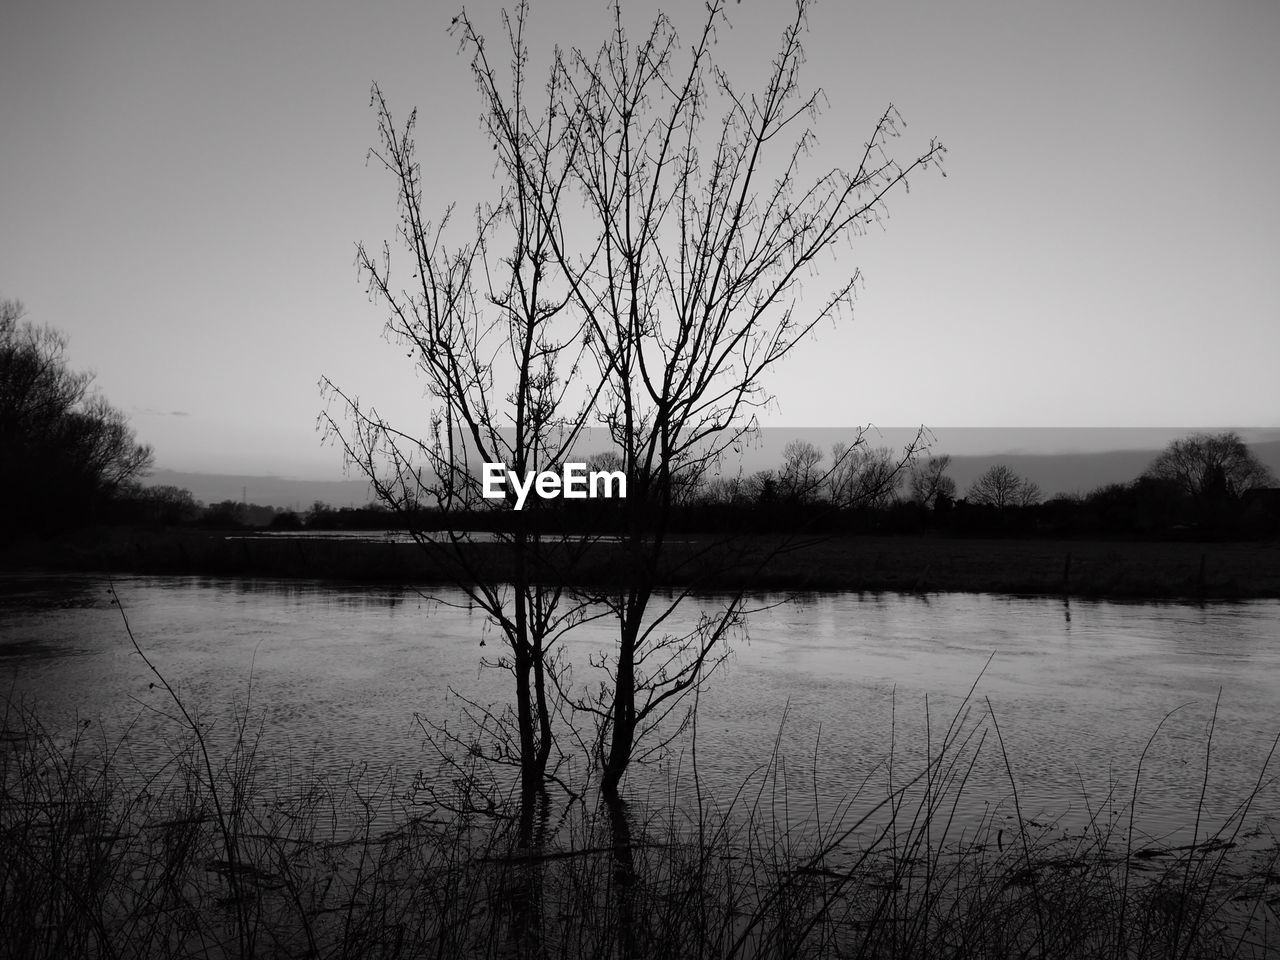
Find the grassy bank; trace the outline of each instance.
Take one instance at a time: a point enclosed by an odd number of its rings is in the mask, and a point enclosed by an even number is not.
[[[973,591],[1127,599],[1158,598],[1225,599],[1280,597],[1280,542],[1219,542],[1087,541],[858,536],[786,541],[778,537],[750,536],[726,544],[709,537],[681,537],[670,544],[664,575],[669,586],[696,584],[709,590],[744,585],[757,590]],[[0,568],[11,571],[64,570],[260,577],[302,577],[367,582],[431,582],[449,578],[448,548],[337,539],[231,536],[203,531],[110,529],[11,546],[0,555]],[[609,543],[592,546],[574,569],[573,577],[583,584],[609,585],[623,575]],[[469,561],[500,578],[509,564],[507,553],[499,544],[471,544]]]
[[[853,796],[819,821],[791,822],[782,758],[773,756],[720,806],[700,792],[692,805],[670,796],[632,800],[625,835],[590,802],[554,803],[533,846],[517,846],[502,799],[491,809],[413,805],[406,784],[369,770],[299,773],[264,764],[259,733],[241,717],[237,744],[219,756],[193,736],[171,748],[167,761],[141,772],[128,766],[129,738],[100,740],[84,725],[66,734],[49,731],[31,714],[9,705],[0,759],[0,956],[114,958],[241,957],[383,958],[842,957],[891,960],[935,958],[1178,958],[1275,956],[1280,947],[1275,908],[1280,887],[1274,836],[1245,853],[1245,823],[1270,794],[1247,797],[1226,824],[1201,823],[1199,810],[1186,811],[1197,827],[1193,842],[1172,849],[1137,834],[1122,805],[1073,835],[1022,819],[1012,769],[1008,796],[989,800],[1019,815],[960,828],[951,821],[975,754],[999,741],[998,726],[954,723],[922,769],[898,773],[900,786],[881,796]],[[1129,803],[1140,796],[1138,770]]]

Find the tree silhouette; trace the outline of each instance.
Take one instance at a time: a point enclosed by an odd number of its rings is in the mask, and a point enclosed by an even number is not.
[[[1003,509],[1016,506],[1030,506],[1040,502],[1042,495],[1039,485],[1022,477],[1004,464],[996,464],[983,473],[969,488],[965,496],[970,503]]]
[[[845,272],[826,295],[801,297],[801,281],[882,216],[885,198],[913,172],[937,163],[943,149],[936,143],[902,164],[889,151],[900,121],[891,105],[872,127],[851,167],[812,171],[815,132],[804,124],[816,117],[822,93],[801,88],[802,40],[811,3],[800,0],[757,91],[745,92],[715,60],[716,39],[727,24],[725,3],[710,0],[699,34],[683,44],[665,15],[633,41],[615,3],[613,32],[596,55],[573,51],[549,85],[563,133],[540,140],[539,167],[568,171],[584,206],[570,211],[558,191],[541,206],[553,223],[554,247],[587,327],[590,349],[607,382],[596,406],[636,485],[627,501],[626,578],[609,598],[619,625],[611,688],[595,709],[608,737],[601,788],[614,794],[640,742],[702,682],[742,612],[740,595],[687,635],[671,637],[662,627],[686,595],[662,599],[656,594],[673,504],[683,478],[702,475],[755,426],[754,412],[770,401],[765,375],[817,326],[850,304],[858,272]]]
[[[536,120],[526,105],[523,66],[518,67],[508,93],[487,65],[484,46],[467,21],[463,29],[485,100],[485,130],[496,151],[503,182],[496,203],[478,209],[468,239],[455,247],[446,243],[451,209],[434,225],[422,205],[422,175],[415,144],[416,111],[400,126],[380,89],[373,89],[380,144],[371,154],[396,181],[400,214],[399,240],[408,255],[408,285],[394,269],[390,244],[374,251],[360,245],[357,260],[374,296],[387,309],[386,335],[412,358],[432,401],[427,437],[405,432],[325,377],[322,387],[339,412],[322,414],[322,424],[423,547],[446,564],[446,573],[488,617],[503,639],[502,651],[484,664],[511,673],[516,695],[512,710],[496,712],[467,700],[463,710],[492,747],[486,752],[472,745],[474,730],[460,736],[442,727],[434,731],[446,742],[517,770],[521,790],[521,839],[531,842],[535,802],[544,789],[555,755],[556,684],[550,675],[557,639],[588,616],[584,604],[564,588],[589,537],[565,538],[544,535],[539,523],[541,501],[533,496],[518,513],[510,484],[500,500],[485,497],[481,464],[499,464],[521,477],[565,464],[592,411],[603,380],[588,377],[587,323],[578,312],[553,248],[556,225],[542,205],[558,204],[568,170],[539,163],[539,152],[560,136],[554,108]],[[500,511],[509,519],[494,533],[510,562],[497,574],[479,561],[466,526],[478,513]],[[507,23],[513,48],[522,50],[523,6],[516,21]],[[423,529],[419,515],[422,507],[433,507],[440,529]]]
[[[1197,504],[1237,499],[1247,490],[1278,485],[1275,476],[1249,449],[1237,432],[1230,431],[1215,434],[1198,433],[1174,441],[1152,461],[1143,476],[1169,482]]]
[[[0,301],[0,447],[7,465],[0,473],[0,503],[23,506],[21,510],[6,509],[0,525],[29,530],[36,525],[87,519],[107,500],[150,470],[153,459],[151,447],[139,444],[125,416],[92,388],[93,374],[70,370],[66,357],[67,337],[51,328],[26,322],[20,301]]]
[[[951,462],[950,454],[936,457],[929,457],[926,462],[913,464],[909,476],[909,481],[912,501],[932,509],[937,507],[940,502],[948,502],[954,499],[956,490],[955,481],[946,474]]]
[[[396,126],[381,92],[375,89],[381,145],[375,156],[397,179],[408,279],[393,279],[390,249],[359,253],[374,296],[389,309],[388,329],[425,377],[434,403],[428,438],[401,431],[329,383],[354,427],[326,421],[387,503],[434,501],[443,509],[480,505],[475,471],[481,461],[506,461],[517,472],[564,462],[588,421],[603,424],[628,478],[628,497],[618,505],[617,583],[594,593],[571,591],[572,570],[552,563],[532,525],[537,514],[522,512],[509,539],[518,582],[496,583],[458,551],[459,577],[505,635],[517,688],[519,760],[527,782],[549,740],[543,680],[569,696],[568,679],[548,658],[548,645],[590,611],[606,610],[618,626],[603,685],[572,695],[577,715],[594,717],[603,793],[614,798],[630,762],[705,679],[743,615],[742,593],[685,632],[669,629],[689,590],[666,594],[661,580],[674,509],[755,426],[755,411],[770,401],[764,376],[820,323],[844,314],[859,276],[838,264],[846,243],[883,218],[885,198],[943,155],[937,142],[902,163],[891,155],[900,120],[892,105],[878,117],[849,166],[813,171],[814,133],[804,124],[816,117],[823,93],[801,90],[799,73],[809,0],[800,0],[756,93],[742,91],[714,59],[716,41],[728,25],[725,2],[712,0],[693,43],[682,42],[665,14],[634,39],[626,29],[619,3],[612,6],[613,27],[597,53],[556,50],[545,83],[530,78],[525,3],[503,19],[507,41],[498,55],[464,10],[453,22],[483,101],[483,126],[496,158],[499,196],[478,212],[471,241],[446,247],[447,214],[434,225],[421,210],[423,176],[415,152],[412,123]],[[833,262],[842,276],[816,298],[800,287]]]
[[[796,439],[789,442],[784,449],[782,466],[779,476],[779,484],[785,498],[802,503],[817,496],[820,484],[824,477],[820,465],[824,455],[818,447],[806,440]]]

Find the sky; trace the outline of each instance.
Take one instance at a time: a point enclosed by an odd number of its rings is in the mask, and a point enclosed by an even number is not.
[[[825,93],[814,159],[849,166],[888,102],[907,122],[896,148],[907,159],[936,137],[946,145],[945,177],[926,172],[889,201],[889,218],[843,250],[837,271],[864,275],[852,317],[821,326],[766,382],[776,399],[762,418],[767,427],[930,426],[944,439],[947,427],[1280,427],[1280,189],[1275,176],[1280,149],[1280,4],[1270,0],[1127,0],[1048,3],[1044,0],[890,0],[817,4],[810,14],[803,81]],[[369,91],[376,80],[398,118],[417,106],[427,211],[468,210],[496,195],[493,161],[479,126],[480,102],[450,24],[460,5],[429,2],[177,2],[173,0],[11,0],[0,14],[0,297],[22,299],[29,319],[66,332],[72,366],[96,370],[97,382],[167,469],[325,478],[342,476],[342,455],[316,433],[323,374],[410,429],[428,419],[421,386],[403,354],[380,339],[384,313],[368,299],[355,267],[355,243],[379,247],[396,229],[395,184],[366,157],[378,131]],[[734,2],[717,54],[741,86],[757,86],[793,6],[772,0]],[[533,50],[544,58],[554,43],[596,48],[609,22],[605,3],[532,0]],[[681,38],[692,39],[699,3],[670,4]],[[658,7],[648,0],[623,7],[633,33],[644,30]],[[476,3],[468,11],[488,35],[498,37],[497,4]]]

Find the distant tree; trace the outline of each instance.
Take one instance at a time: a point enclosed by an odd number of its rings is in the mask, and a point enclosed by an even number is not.
[[[885,446],[872,448],[867,445],[864,430],[860,429],[852,444],[840,442],[833,445],[831,452],[832,465],[825,475],[827,498],[835,505],[842,508],[869,508],[879,510],[887,509],[898,501],[899,488],[912,469],[925,443],[925,429],[921,428],[910,442],[898,453]]]
[[[302,520],[294,510],[285,510],[276,514],[268,525],[269,529],[280,531],[295,531],[303,529],[303,525]]]
[[[899,457],[887,446],[862,450],[861,462],[854,490],[855,505],[881,510],[888,509],[898,500],[898,491],[905,476],[911,458],[914,454],[914,446],[910,448],[905,457]]]
[[[898,454],[884,446],[873,448],[867,446],[861,432],[852,444],[840,442],[832,446],[832,466],[825,475],[827,495],[832,504],[842,508],[856,507],[883,510],[893,505],[898,500],[898,491],[916,456],[922,441],[921,433]]]
[[[701,501],[709,504],[740,504],[749,498],[748,479],[738,475],[719,475],[709,479],[703,486],[701,493]]]
[[[1173,441],[1149,466],[1143,475],[1148,478],[1170,482],[1196,504],[1237,499],[1247,490],[1278,485],[1276,478],[1248,447],[1237,433],[1229,431],[1215,434],[1199,433]]]
[[[88,517],[101,504],[148,472],[153,461],[152,448],[138,443],[125,415],[92,388],[93,375],[68,369],[65,336],[55,330],[23,321],[24,311],[19,301],[0,301],[0,447],[8,467],[0,472],[0,502],[25,504],[24,517],[16,520],[10,511],[8,526],[30,527],[35,518],[68,520]]]
[[[1098,487],[1085,496],[1081,505],[1081,526],[1086,529],[1111,533],[1159,533],[1191,518],[1187,510],[1187,499],[1172,482],[1145,475],[1127,483],[1112,483]]]
[[[242,502],[230,499],[211,504],[206,508],[201,522],[208,526],[216,528],[240,528],[248,525],[248,506]]]
[[[1037,484],[1020,476],[1005,464],[996,464],[983,473],[968,489],[966,496],[971,503],[1003,509],[1015,506],[1029,506],[1038,503],[1043,496]]]
[[[850,504],[859,469],[860,463],[859,457],[860,451],[857,440],[852,446],[843,441],[833,444],[831,451],[831,465],[826,474],[826,497],[832,504],[845,505]]]
[[[779,483],[776,471],[765,469],[751,474],[746,480],[744,485],[751,500],[758,504],[764,505],[776,503],[779,496]]]
[[[823,459],[823,452],[811,442],[801,439],[794,439],[784,447],[783,462],[779,477],[779,486],[784,497],[791,500],[803,502],[815,499],[823,476],[819,465]]]
[[[949,501],[955,499],[956,485],[953,479],[945,474],[951,463],[950,454],[936,457],[929,457],[927,461],[914,463],[909,474],[910,500],[931,509],[936,508],[940,500]]]
[[[600,471],[612,472],[617,471],[624,471],[624,463],[620,454],[612,450],[607,450],[590,454],[584,462],[587,472]]]
[[[1045,501],[1046,505],[1053,505],[1058,508],[1066,509],[1069,508],[1073,509],[1078,508],[1085,503],[1085,496],[1078,491],[1064,491],[1056,494],[1052,497]]]
[[[159,485],[140,488],[135,495],[137,500],[146,505],[154,522],[169,524],[185,523],[194,520],[200,512],[200,507],[190,490],[172,485]]]
[[[331,505],[316,499],[307,510],[304,517],[306,526],[320,529],[333,527],[337,512]]]
[[[700,498],[706,481],[704,464],[703,469],[687,470],[672,479],[673,502],[684,503]],[[615,450],[605,450],[588,455],[584,462],[587,472],[626,472],[624,461],[620,453]]]

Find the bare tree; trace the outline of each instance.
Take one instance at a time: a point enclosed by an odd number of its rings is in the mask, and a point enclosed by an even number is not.
[[[882,446],[863,450],[854,488],[854,504],[880,510],[887,509],[898,500],[898,492],[915,451],[914,447],[910,448],[904,456],[900,457],[887,447]]]
[[[557,640],[592,613],[566,589],[589,538],[546,534],[540,521],[543,503],[535,496],[511,510],[519,500],[512,483],[503,483],[501,500],[485,496],[483,464],[499,464],[520,479],[565,464],[581,435],[603,383],[589,378],[593,366],[585,344],[590,328],[558,263],[553,234],[557,222],[543,213],[561,201],[574,153],[569,147],[560,167],[552,165],[566,132],[551,103],[538,113],[528,101],[528,83],[520,60],[507,89],[502,89],[469,22],[462,28],[473,53],[472,69],[482,95],[484,131],[497,153],[501,187],[496,202],[477,208],[469,239],[451,248],[446,241],[452,209],[435,224],[422,208],[422,175],[414,138],[416,111],[400,126],[376,85],[372,97],[378,120],[379,146],[370,153],[395,180],[400,218],[398,238],[409,263],[395,271],[390,243],[375,253],[360,244],[357,259],[373,296],[388,312],[386,336],[412,358],[433,402],[427,437],[418,437],[384,420],[377,411],[325,378],[321,383],[335,411],[322,414],[322,426],[373,484],[379,500],[400,514],[415,536],[498,629],[505,643],[498,658],[483,662],[513,674],[515,712],[498,714],[464,697],[464,711],[476,728],[497,739],[489,759],[514,766],[520,776],[525,841],[536,796],[543,790],[554,748],[555,686],[551,673]],[[492,570],[465,531],[477,512],[503,511],[496,533],[508,562]],[[514,19],[504,17],[509,45],[517,58],[523,54],[524,7]],[[440,531],[423,529],[417,517],[423,507],[435,510]]]
[[[860,430],[853,444],[837,443],[832,447],[832,467],[824,477],[830,502],[840,508],[862,507],[874,509],[886,509],[896,501],[899,487],[923,448],[925,432],[922,428],[899,454],[884,446],[872,448],[865,443],[865,430]]]
[[[957,489],[954,480],[946,474],[951,462],[951,455],[941,455],[913,465],[910,471],[909,480],[912,501],[931,509],[936,507],[940,500],[953,500]]]
[[[782,466],[779,477],[780,486],[784,497],[796,501],[806,501],[814,499],[818,493],[824,476],[819,466],[824,456],[822,451],[811,442],[801,439],[796,439],[789,442],[784,449]]]
[[[552,244],[589,331],[588,342],[607,385],[600,395],[599,411],[636,484],[628,499],[627,580],[610,600],[620,624],[608,701],[600,706],[609,733],[602,782],[606,795],[616,791],[640,737],[702,679],[743,608],[739,597],[691,634],[673,639],[661,631],[684,594],[653,603],[672,505],[682,477],[701,474],[754,425],[754,412],[769,399],[763,376],[818,325],[850,303],[858,273],[847,274],[819,300],[801,292],[801,282],[825,258],[882,216],[885,197],[916,171],[938,162],[943,149],[936,142],[903,164],[889,154],[900,120],[890,105],[873,126],[853,167],[811,171],[808,161],[817,141],[806,121],[816,118],[822,92],[803,92],[798,79],[809,0],[799,0],[760,89],[746,94],[715,61],[715,37],[726,20],[726,3],[710,0],[701,30],[688,47],[679,44],[673,24],[662,14],[637,41],[630,36],[615,4],[613,33],[594,57],[575,50],[551,89],[560,96],[556,111],[574,131],[554,144],[572,149],[569,171],[586,206],[570,217],[567,205],[547,196],[541,210],[552,224]]]
[[[625,466],[620,455],[616,451],[608,450],[594,453],[586,457],[585,464],[588,469],[594,471],[623,471]]]
[[[682,630],[671,627],[691,589],[661,595],[672,510],[755,425],[755,411],[771,400],[763,377],[820,323],[845,315],[859,277],[855,269],[816,296],[801,285],[883,215],[886,197],[916,172],[939,163],[944,149],[934,141],[903,163],[890,154],[901,121],[891,105],[877,118],[850,168],[813,169],[814,133],[805,123],[816,118],[823,93],[801,90],[798,73],[810,0],[800,0],[761,85],[753,95],[740,90],[714,59],[716,36],[727,23],[725,0],[711,0],[693,44],[682,44],[664,14],[633,40],[615,3],[611,33],[596,54],[556,51],[544,85],[529,82],[524,3],[505,21],[507,49],[498,60],[465,10],[453,20],[484,103],[483,122],[504,188],[498,202],[479,211],[470,241],[450,249],[443,240],[447,214],[436,226],[420,211],[422,175],[414,151],[413,120],[399,128],[376,88],[381,147],[374,155],[396,179],[408,265],[393,281],[390,250],[359,255],[374,296],[389,309],[388,334],[413,357],[437,403],[427,439],[402,432],[334,385],[326,386],[344,413],[326,422],[387,503],[403,512],[426,499],[445,512],[477,509],[476,464],[504,460],[517,472],[565,460],[590,419],[605,425],[628,479],[616,586],[594,597],[568,600],[573,574],[564,550],[548,552],[523,512],[508,537],[516,559],[510,595],[499,590],[456,541],[459,579],[504,632],[517,692],[518,763],[527,784],[545,774],[552,707],[543,700],[548,681],[567,693],[571,682],[548,655],[557,637],[591,611],[608,610],[619,626],[616,645],[602,668],[608,682],[574,702],[597,719],[602,791],[613,798],[632,759],[663,739],[664,721],[703,682],[743,619],[742,593]]]
[[[1169,482],[1196,503],[1215,498],[1235,499],[1247,490],[1278,485],[1276,478],[1248,447],[1237,432],[1229,431],[1215,434],[1199,433],[1173,441],[1149,466],[1144,475],[1150,478]]]
[[[851,502],[855,491],[860,462],[857,440],[852,446],[843,441],[833,444],[831,451],[831,466],[826,474],[827,499],[834,504],[843,505]]]
[[[780,491],[780,484],[777,471],[770,469],[763,469],[753,473],[744,479],[743,486],[748,500],[758,505],[775,503],[779,499]]]
[[[739,474],[719,475],[710,478],[702,487],[701,498],[704,503],[717,504],[736,504],[741,505],[750,498],[749,479]]]
[[[965,497],[972,503],[995,507],[999,509],[1016,506],[1030,506],[1039,502],[1042,498],[1041,490],[1037,484],[1020,476],[1005,464],[996,464],[983,473],[968,489]]]

